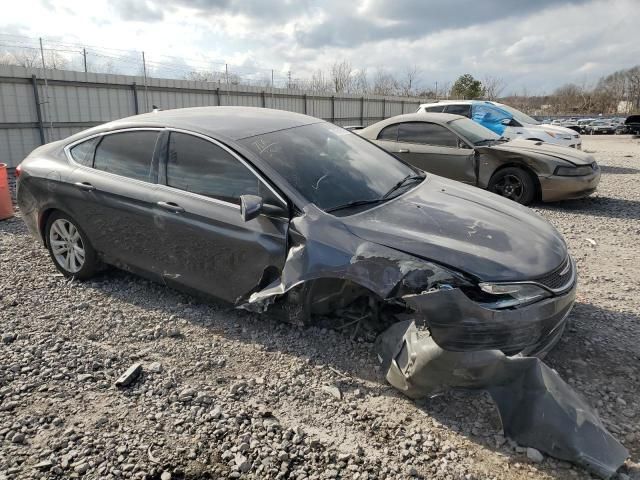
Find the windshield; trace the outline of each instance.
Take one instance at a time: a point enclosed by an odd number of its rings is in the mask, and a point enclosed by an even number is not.
[[[522,124],[529,124],[540,125],[541,123],[533,118],[518,110],[506,105],[501,104],[496,106],[497,107],[508,112],[508,113],[512,115],[515,120]]]
[[[400,161],[394,157],[355,134],[329,123],[322,122],[246,138],[239,141],[251,150],[291,184],[306,199],[325,211],[351,202],[379,200],[405,178],[420,173]]]
[[[462,137],[473,144],[477,144],[489,140],[495,141],[500,139],[500,136],[483,126],[468,118],[461,118],[449,122],[449,126]]]

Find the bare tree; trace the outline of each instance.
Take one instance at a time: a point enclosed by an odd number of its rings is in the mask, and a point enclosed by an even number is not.
[[[16,65],[27,68],[32,68],[41,67],[42,63],[41,56],[39,50],[33,49],[25,49],[11,54],[14,59],[14,65]]]
[[[421,73],[421,71],[417,65],[412,66],[414,67],[406,67],[403,78],[398,82],[398,86],[401,94],[405,96],[410,96],[416,93],[417,85],[417,80]]]
[[[331,68],[331,82],[336,93],[349,91],[353,80],[352,75],[352,66],[347,60],[343,60],[340,62],[335,62]]]
[[[332,83],[326,76],[324,72],[320,68],[313,73],[311,78],[308,84],[308,89],[314,92],[330,92],[332,89]]]
[[[370,93],[370,89],[367,71],[366,67],[357,71],[353,78],[350,94],[351,93],[363,95]]]
[[[377,95],[392,95],[398,93],[398,81],[392,74],[379,67],[374,75],[373,84],[373,93]]]
[[[483,95],[487,100],[496,100],[499,98],[506,86],[506,83],[503,78],[495,76],[490,75],[486,75],[482,80],[483,90],[484,88]]]

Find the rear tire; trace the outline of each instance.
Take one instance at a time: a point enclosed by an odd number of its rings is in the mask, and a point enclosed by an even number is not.
[[[507,167],[495,173],[490,180],[488,189],[492,192],[519,203],[523,205],[528,205],[534,200],[536,193],[536,184],[530,173],[521,168],[515,167]]]
[[[61,212],[55,212],[48,217],[45,229],[45,235],[47,248],[55,266],[61,273],[67,277],[80,280],[86,280],[95,274],[99,264],[96,253],[84,232],[73,218]]]

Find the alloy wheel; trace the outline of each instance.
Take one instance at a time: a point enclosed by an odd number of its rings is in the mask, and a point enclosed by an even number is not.
[[[83,242],[78,228],[72,223],[66,219],[59,218],[52,223],[49,233],[49,240],[53,257],[60,266],[70,273],[76,273],[81,270],[85,262],[86,254]]]
[[[525,190],[525,187],[520,179],[516,175],[508,174],[500,179],[495,185],[495,189],[500,195],[515,201],[518,201],[522,197]]]

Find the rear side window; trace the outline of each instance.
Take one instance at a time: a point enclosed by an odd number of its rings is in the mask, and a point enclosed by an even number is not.
[[[169,141],[169,154],[167,164],[167,185],[179,189],[232,203],[239,204],[239,197],[244,194],[261,195],[260,182],[256,176],[236,158],[221,147],[203,139],[187,134],[172,132]]]
[[[445,128],[436,124],[424,122],[407,122],[399,125],[398,136],[398,142],[403,142],[407,143],[432,145],[450,147],[457,147],[457,137],[451,132]]]
[[[397,141],[398,131],[398,124],[394,124],[386,127],[382,129],[379,133],[377,138],[378,140],[393,141],[393,142]]]
[[[71,156],[75,162],[81,165],[85,166],[92,167],[93,165],[94,154],[96,146],[100,140],[100,137],[95,137],[86,141],[76,145],[70,149]]]
[[[439,113],[443,112],[443,111],[445,107],[444,105],[436,105],[438,106],[425,107],[424,110],[426,112],[435,112]]]
[[[455,114],[465,116],[471,119],[471,105],[467,105],[463,104],[464,105],[447,105],[444,112],[451,114]]]
[[[137,131],[109,134],[104,136],[96,149],[94,163],[94,168],[100,170],[130,178],[145,181],[150,181],[151,164],[158,132],[154,131]]]

